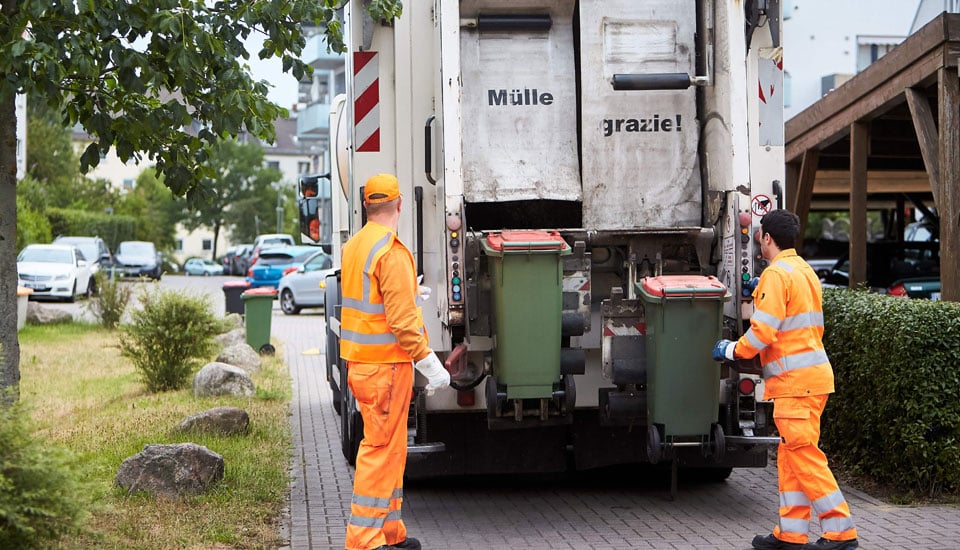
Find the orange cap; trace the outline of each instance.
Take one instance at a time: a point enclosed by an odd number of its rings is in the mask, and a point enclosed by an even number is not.
[[[387,202],[395,199],[400,196],[399,186],[397,178],[390,174],[378,174],[368,179],[364,188],[364,202],[367,204],[375,204]]]

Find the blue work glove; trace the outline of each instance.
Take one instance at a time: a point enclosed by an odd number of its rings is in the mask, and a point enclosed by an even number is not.
[[[734,361],[734,351],[736,343],[730,340],[724,339],[717,341],[713,349],[712,356],[713,360],[718,361]]]
[[[759,283],[759,277],[754,277],[746,281],[743,285],[743,289],[748,290],[751,292],[755,290]]]

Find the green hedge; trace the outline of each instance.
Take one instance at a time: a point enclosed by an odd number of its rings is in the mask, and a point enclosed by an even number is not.
[[[82,210],[51,208],[46,212],[54,236],[98,236],[102,238],[110,249],[114,250],[119,243],[128,240],[136,240],[137,220],[130,216],[109,214]]]
[[[827,290],[824,294],[825,332],[824,343],[835,372],[837,393],[829,400],[824,416],[823,444],[831,458],[856,474],[865,475],[909,494],[934,496],[960,490],[960,304],[890,297],[861,291]]]

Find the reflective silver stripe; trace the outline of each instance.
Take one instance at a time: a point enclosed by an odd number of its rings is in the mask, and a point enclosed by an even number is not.
[[[779,524],[781,531],[796,534],[806,535],[809,527],[809,521],[802,519],[781,518],[779,520]]]
[[[811,502],[807,496],[803,492],[797,491],[790,491],[786,492],[780,493],[780,507],[810,506]]]
[[[746,336],[747,340],[752,346],[758,350],[762,350],[766,348],[768,344],[762,342],[755,334],[752,328],[747,331]]]
[[[353,331],[341,329],[341,339],[360,344],[367,344],[372,345],[397,343],[396,337],[393,333],[371,334],[363,334]]]
[[[391,510],[386,517],[386,521],[398,521],[402,519],[401,516],[401,511],[399,510]]]
[[[839,489],[831,493],[814,501],[813,502],[813,508],[818,517],[819,516],[836,508],[846,502],[840,490]]]
[[[361,506],[385,509],[388,509],[390,504],[390,499],[386,498],[382,498],[353,494],[352,503]]]
[[[366,527],[379,529],[383,527],[385,519],[384,517],[375,517],[359,516],[351,513],[349,524],[360,527]]]
[[[789,273],[792,273],[794,267],[782,260],[778,261],[773,264],[774,266],[778,266],[780,267]]]
[[[852,517],[835,517],[837,518],[821,519],[821,528],[824,533],[839,533],[856,528],[855,527]]]
[[[370,303],[370,286],[371,284],[369,274],[373,260],[379,250],[389,243],[393,233],[388,233],[373,245],[365,261],[363,272],[364,277],[363,280],[362,301],[366,303]]]
[[[394,491],[391,498],[396,499],[402,499],[403,497],[403,490],[402,488],[398,488],[394,490]]]
[[[751,320],[755,320],[769,326],[775,330],[780,330],[783,320],[763,311],[756,310],[751,317]]]
[[[370,303],[350,298],[342,298],[342,306],[348,308],[360,311],[364,313],[373,314],[385,314],[385,309],[382,303],[378,304]]]
[[[816,327],[824,327],[824,321],[822,312],[808,312],[792,316],[788,316],[783,322],[780,328],[781,331],[787,331],[801,328]]]
[[[788,356],[763,365],[763,371],[764,378],[768,378],[793,370],[828,363],[828,359],[825,350],[817,350]]]

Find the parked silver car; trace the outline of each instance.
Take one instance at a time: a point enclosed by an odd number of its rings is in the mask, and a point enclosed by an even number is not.
[[[18,285],[32,289],[31,298],[47,297],[64,299],[72,303],[77,296],[90,296],[94,282],[89,264],[80,251],[74,245],[32,244],[26,246],[17,256]]]
[[[283,276],[278,284],[279,298],[281,310],[286,314],[290,315],[297,314],[304,308],[324,307],[324,289],[321,285],[327,276],[333,272],[332,265],[332,258],[321,250],[317,252],[305,260],[303,265]]]

